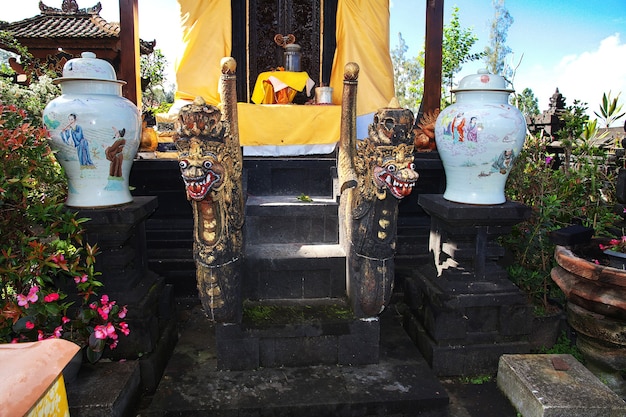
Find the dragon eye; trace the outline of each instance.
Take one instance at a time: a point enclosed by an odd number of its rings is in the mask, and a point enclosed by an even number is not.
[[[416,168],[414,163],[412,162],[410,163],[409,163],[407,167],[411,170],[415,170],[415,168]]]
[[[212,162],[207,160],[203,162],[203,167],[206,169],[210,169],[212,166]]]
[[[189,162],[186,160],[180,160],[179,163],[179,168],[181,169],[185,169],[189,166]]]
[[[391,164],[387,166],[387,171],[391,172],[395,172],[396,170],[396,166],[392,164]]]

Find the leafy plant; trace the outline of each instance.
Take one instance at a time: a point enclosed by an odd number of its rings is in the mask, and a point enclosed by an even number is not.
[[[532,208],[531,218],[515,226],[511,234],[500,241],[512,256],[509,273],[512,280],[545,310],[550,310],[553,300],[564,300],[563,294],[550,278],[550,272],[554,264],[554,247],[549,238],[550,232],[576,223],[594,228],[597,235],[604,236],[620,218],[613,212],[615,172],[607,163],[608,151],[595,145],[598,134],[595,120],[590,122],[586,114],[586,106],[576,100],[561,116],[564,126],[558,135],[563,152],[563,156],[550,151],[554,139],[540,135],[527,137],[526,143],[514,166],[508,179],[506,192],[509,199],[528,205]]]
[[[462,28],[460,23],[459,12],[459,8],[454,5],[449,25],[444,26],[443,30],[442,51],[442,74],[443,84],[446,84],[448,91],[453,87],[453,80],[455,75],[460,72],[462,68],[462,64],[478,60],[485,56],[485,52],[473,53],[470,52],[479,38],[474,34],[471,28]]]
[[[37,107],[38,100],[34,100],[28,111],[13,104],[5,104],[14,97],[6,97],[13,88],[3,88],[0,105],[0,216],[0,232],[2,236],[0,243],[0,342],[13,343],[63,337],[86,347],[87,357],[90,361],[96,361],[102,356],[105,346],[116,348],[119,333],[128,334],[129,330],[125,321],[126,309],[104,295],[98,297],[97,293],[103,285],[97,278],[99,274],[94,268],[98,246],[91,246],[83,241],[84,230],[82,225],[87,219],[77,218],[76,213],[65,209],[66,184],[62,171],[48,145],[48,133],[40,122],[42,106]],[[19,97],[40,97],[35,93],[20,92]]]
[[[582,354],[573,341],[570,339],[564,330],[560,335],[556,343],[552,347],[548,349],[544,347],[539,350],[539,353],[546,354],[569,354],[571,355],[580,362],[583,363],[584,360]]]

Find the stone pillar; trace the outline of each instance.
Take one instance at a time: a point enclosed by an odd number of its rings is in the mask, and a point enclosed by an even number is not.
[[[77,210],[79,218],[90,219],[83,224],[86,230],[85,239],[91,245],[97,244],[100,252],[96,257],[95,270],[101,274],[98,278],[105,286],[98,291],[98,295],[106,294],[120,305],[128,305],[127,321],[131,331],[127,337],[121,337],[117,348],[111,351],[107,350],[107,356],[115,358],[137,358],[138,354],[147,354],[155,349],[159,335],[159,305],[165,295],[163,278],[148,270],[147,263],[145,228],[145,220],[157,209],[157,197],[134,197],[133,202],[119,206]]]
[[[505,353],[525,353],[529,351],[529,336],[532,326],[532,309],[525,296],[508,278],[508,274],[498,263],[504,254],[504,249],[495,242],[498,237],[510,232],[512,226],[530,216],[530,208],[518,203],[511,202],[495,205],[472,205],[450,202],[438,194],[419,195],[418,203],[431,217],[431,226],[429,247],[433,256],[432,262],[417,269],[407,281],[406,297],[413,314],[407,317],[407,329],[436,374],[442,376],[494,373],[497,369],[499,357]]]

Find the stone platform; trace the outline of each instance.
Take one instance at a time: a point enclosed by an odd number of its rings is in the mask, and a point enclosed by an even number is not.
[[[254,370],[222,371],[218,369],[216,353],[215,328],[209,322],[199,306],[190,310],[184,323],[179,342],[149,406],[141,415],[153,417],[170,416],[353,416],[394,415],[447,416],[449,399],[444,387],[434,375],[402,328],[401,317],[392,305],[381,317],[380,360],[378,364],[353,366],[321,365],[302,367],[259,368]]]
[[[626,415],[626,402],[613,392],[571,355],[559,354],[545,354],[541,355],[504,355],[500,358],[497,380],[499,387],[524,417],[616,417]]]

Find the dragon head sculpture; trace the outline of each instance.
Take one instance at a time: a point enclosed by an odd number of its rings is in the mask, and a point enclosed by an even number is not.
[[[386,188],[396,199],[401,199],[409,195],[412,191],[418,177],[413,160],[413,156],[409,153],[407,153],[409,146],[402,144],[397,147],[391,152],[382,153],[377,159],[372,172],[374,182],[379,189]]]
[[[376,195],[379,200],[386,198],[387,191],[397,199],[402,199],[410,194],[418,178],[413,161],[413,113],[407,109],[389,107],[381,109],[375,114],[373,123],[368,127],[369,136],[357,145],[356,157],[354,161],[355,170],[358,174],[360,192],[367,200]]]
[[[227,170],[222,162],[224,155],[224,138],[229,132],[229,124],[221,119],[221,112],[217,107],[205,104],[202,99],[196,99],[193,104],[184,106],[181,110],[178,122],[178,134],[176,140],[176,144],[179,155],[179,166],[185,185],[188,200],[201,201],[208,197],[210,191],[215,192],[219,191],[225,182],[227,175]]]

